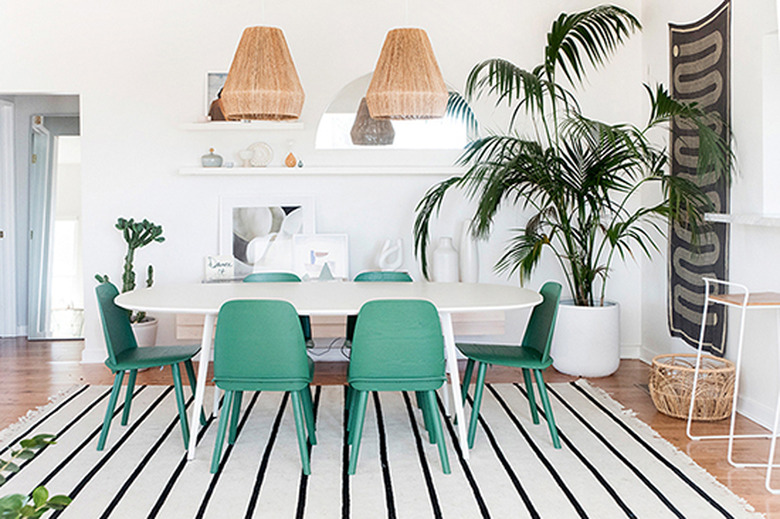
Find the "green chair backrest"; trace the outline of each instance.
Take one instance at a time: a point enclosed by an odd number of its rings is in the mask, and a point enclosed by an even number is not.
[[[109,282],[105,282],[98,285],[95,289],[97,296],[100,315],[110,364],[116,364],[118,355],[124,351],[137,348],[137,343],[130,322],[130,312],[116,305],[113,301],[119,293],[115,285]]]
[[[352,346],[348,377],[350,382],[370,380],[380,382],[376,389],[405,389],[392,385],[397,382],[410,381],[427,381],[431,383],[431,388],[420,387],[415,390],[434,389],[440,387],[444,380],[445,365],[443,339],[438,311],[432,303],[422,300],[376,300],[365,303],[359,311]],[[381,382],[390,385],[382,387]]]
[[[539,291],[544,300],[540,304],[534,307],[524,334],[522,345],[525,347],[530,347],[540,352],[543,360],[547,360],[549,356],[562,288],[560,284],[556,282],[546,282]]]
[[[293,305],[286,301],[266,300],[233,300],[223,304],[219,312],[214,343],[214,379],[218,386],[225,389],[231,389],[230,383],[268,382],[283,385],[288,390],[302,389],[309,382],[309,364],[299,317]]]
[[[301,282],[301,278],[294,273],[288,272],[257,272],[250,274],[243,279],[243,282]]]
[[[354,279],[355,282],[412,282],[413,280],[407,272],[393,271],[367,271],[358,274]]]

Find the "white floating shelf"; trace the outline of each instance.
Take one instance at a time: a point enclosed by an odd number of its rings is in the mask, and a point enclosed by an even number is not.
[[[749,213],[733,214],[711,213],[705,213],[705,220],[710,222],[748,225],[761,226],[780,227],[780,214],[763,214]]]
[[[212,121],[210,122],[186,123],[180,125],[180,129],[191,131],[268,131],[291,130],[304,130],[304,123],[300,121]]]
[[[210,176],[263,175],[270,176],[277,175],[281,176],[298,175],[403,175],[447,177],[465,172],[463,168],[456,167],[424,166],[393,166],[389,167],[367,166],[308,166],[291,168],[278,166],[268,167],[245,168],[243,167],[223,168],[184,167],[179,169],[179,175]]]

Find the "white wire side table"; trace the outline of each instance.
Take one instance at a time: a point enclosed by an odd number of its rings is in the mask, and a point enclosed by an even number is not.
[[[693,382],[691,398],[686,427],[686,433],[691,440],[728,439],[727,461],[734,467],[767,467],[765,485],[768,491],[775,494],[780,494],[780,488],[772,488],[771,483],[772,468],[780,466],[773,463],[780,420],[780,392],[776,401],[775,417],[771,434],[735,434],[735,421],[741,369],[746,315],[748,310],[777,310],[778,336],[780,341],[780,292],[757,292],[751,294],[748,288],[742,284],[709,278],[703,278],[705,285],[705,295]],[[710,304],[720,304],[740,310],[738,338],[736,350],[734,390],[728,435],[693,435],[692,426],[697,384],[699,376],[708,309]],[[771,438],[769,455],[766,462],[743,462],[733,460],[734,439],[748,439],[750,438]],[[713,286],[726,286],[730,292],[725,294],[713,294]]]

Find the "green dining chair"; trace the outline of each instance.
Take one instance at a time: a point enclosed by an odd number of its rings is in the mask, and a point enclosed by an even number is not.
[[[522,342],[519,346],[511,345],[456,343],[458,350],[468,358],[463,380],[462,397],[465,402],[474,367],[478,367],[477,377],[468,432],[468,447],[473,448],[484,386],[487,365],[501,365],[521,368],[528,396],[531,415],[534,424],[540,424],[532,384],[531,371],[534,375],[554,447],[561,448],[559,439],[542,372],[553,363],[553,359],[549,356],[562,287],[558,282],[549,282],[544,284],[540,291],[543,301],[533,309],[526,328]]]
[[[445,381],[445,364],[443,339],[438,312],[432,302],[420,300],[374,300],[364,304],[358,314],[348,372],[348,442],[351,446],[348,473],[353,476],[356,469],[368,397],[370,391],[414,391],[423,413],[424,424],[429,433],[431,442],[437,444],[443,472],[449,475],[450,467],[435,392]]]
[[[243,391],[282,391],[291,393],[291,397],[303,472],[310,475],[310,467],[306,433],[308,428],[308,442],[315,446],[316,440],[312,400],[309,385],[313,378],[314,364],[306,353],[306,348],[296,309],[289,302],[273,300],[233,300],[223,304],[219,311],[214,342],[214,382],[217,387],[225,391],[225,397],[212,458],[211,473],[216,473],[219,466],[222,448],[229,421],[230,427],[228,442],[232,445],[236,440],[239,415]]]
[[[121,425],[126,425],[128,421],[137,373],[139,369],[167,366],[171,367],[180,422],[184,444],[186,450],[189,439],[189,429],[185,409],[181,378],[180,363],[184,364],[193,394],[195,393],[196,381],[191,359],[200,351],[200,346],[164,346],[138,347],[130,322],[130,312],[116,305],[113,300],[119,293],[116,287],[108,281],[95,287],[108,356],[105,364],[115,375],[113,386],[98,443],[97,450],[101,452],[104,448],[125,372],[129,372],[124,407],[121,420]],[[205,416],[201,411],[201,422],[205,424]]]
[[[296,274],[291,272],[255,272],[245,277],[242,282],[302,282],[301,278]],[[310,316],[301,316],[299,317],[306,345],[310,348],[314,346],[312,336]]]
[[[413,282],[412,278],[407,272],[395,271],[365,271],[360,273],[354,278],[354,282]],[[349,346],[353,338],[356,319],[354,315],[347,316],[345,346]]]

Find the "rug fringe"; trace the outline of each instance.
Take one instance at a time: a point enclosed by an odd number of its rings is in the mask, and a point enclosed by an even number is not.
[[[754,514],[756,518],[767,518],[764,514],[757,512],[753,506],[745,499],[735,493],[694,461],[691,457],[669,441],[664,438],[650,426],[638,418],[636,412],[625,407],[605,390],[592,384],[587,379],[581,378],[573,382],[577,385],[590,392],[606,406],[623,417],[625,421],[639,432],[644,432],[659,441],[672,451],[677,458],[701,477],[711,482],[718,488],[734,497],[744,508],[746,512]]]
[[[28,410],[26,414],[22,416],[13,424],[0,431],[0,448],[6,448],[6,442],[10,441],[26,428],[28,424],[34,421],[39,417],[58,405],[61,401],[65,399],[82,387],[81,385],[73,385],[48,398],[48,403],[33,409]]]

